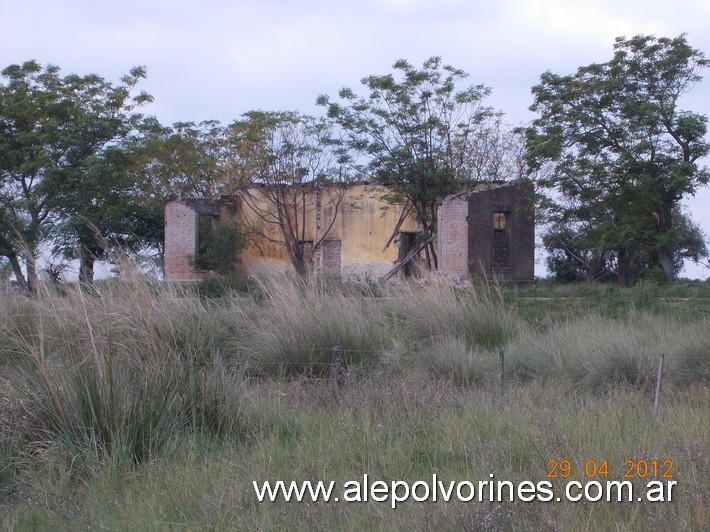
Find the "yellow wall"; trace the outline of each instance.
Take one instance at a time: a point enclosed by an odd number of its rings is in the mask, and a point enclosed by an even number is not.
[[[387,191],[380,186],[359,184],[342,189],[324,189],[321,195],[321,219],[322,237],[335,216],[335,221],[329,232],[325,235],[325,239],[339,239],[341,243],[340,259],[342,276],[346,278],[376,279],[388,272],[398,258],[398,240],[392,242],[383,253],[383,248],[389,239],[401,215],[402,206],[388,204],[379,198]],[[293,269],[284,246],[271,242],[261,236],[253,235],[248,238],[248,246],[240,253],[243,272],[249,274],[283,271]],[[257,226],[259,231],[277,240],[284,240],[278,225],[261,222],[255,211],[260,209],[269,210],[269,204],[261,189],[251,189],[248,199],[242,199],[237,215],[237,222],[245,228]],[[315,193],[310,193],[306,199],[306,226],[304,240],[316,241],[316,222]],[[400,226],[400,231],[416,231],[416,223],[409,218]],[[336,209],[336,205],[342,193],[342,200]]]

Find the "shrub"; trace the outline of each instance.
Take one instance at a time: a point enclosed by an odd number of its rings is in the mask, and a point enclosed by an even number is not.
[[[215,349],[220,343],[218,333],[228,334],[220,324],[220,314],[195,298],[186,298],[169,289],[155,295],[148,284],[127,280],[120,284],[108,284],[87,295],[78,286],[64,297],[46,294],[35,300],[41,317],[39,328],[25,340],[19,342],[30,365],[23,373],[23,387],[32,406],[32,419],[27,428],[31,433],[32,450],[64,457],[74,466],[104,463],[105,459],[143,462],[158,453],[170,439],[189,432],[204,432],[219,438],[235,430],[240,424],[239,370],[214,357]]]
[[[239,227],[234,221],[228,220],[222,221],[213,228],[211,226],[213,220],[209,217],[200,217],[200,224],[209,223],[210,227],[206,228],[200,227],[199,247],[196,252],[191,258],[191,265],[196,269],[213,271],[219,274],[225,275],[234,274],[239,258],[239,254],[246,242],[245,238]]]
[[[380,349],[391,341],[390,336],[393,332],[382,319],[382,301],[355,294],[337,283],[315,279],[295,280],[283,276],[266,279],[260,284],[260,292],[263,298],[252,319],[246,326],[243,337],[235,348],[240,350],[253,364],[269,371],[285,371],[289,373],[301,373],[322,374],[328,371],[333,346],[344,346],[348,349],[347,358],[351,362],[368,364],[374,362]]]
[[[438,379],[449,379],[459,385],[468,385],[481,384],[490,381],[496,371],[498,358],[496,353],[478,348],[473,348],[462,339],[455,336],[434,337],[412,353],[408,363],[417,368],[421,368],[425,373]]]
[[[639,388],[652,389],[656,381],[660,353],[666,354],[664,386],[681,386],[690,382],[706,379],[710,353],[710,339],[707,335],[708,320],[697,323],[684,324],[672,318],[644,314],[632,313],[625,319],[611,319],[593,315],[556,324],[545,331],[528,331],[505,347],[510,354],[508,367],[513,374],[526,378],[535,377],[570,381],[579,387],[590,391],[607,390],[620,385],[629,385]]]

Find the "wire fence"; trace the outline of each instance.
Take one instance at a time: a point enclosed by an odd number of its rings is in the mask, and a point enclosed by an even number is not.
[[[322,380],[327,379],[335,389],[342,390],[347,379],[350,375],[346,358],[346,354],[357,354],[380,355],[382,350],[350,349],[339,346],[332,347],[290,348],[284,350],[297,352],[318,353],[323,354],[329,350],[332,354],[331,362],[305,361],[256,361],[256,367],[299,368],[306,368],[310,370],[320,368],[324,370],[319,377],[310,377]],[[664,368],[669,359],[696,360],[710,361],[710,356],[690,356],[680,355],[668,356],[664,354],[656,355],[639,355],[648,362],[657,360],[657,371],[654,388],[653,411],[657,414],[659,410],[659,402],[663,384]],[[498,400],[501,404],[505,404],[505,379],[506,375],[505,360],[505,352],[501,350],[498,354],[498,364],[495,373],[495,392]]]

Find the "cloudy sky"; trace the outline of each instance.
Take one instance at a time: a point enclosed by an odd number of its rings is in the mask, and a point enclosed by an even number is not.
[[[320,112],[314,102],[319,93],[334,96],[343,85],[360,92],[360,79],[366,75],[389,73],[395,60],[404,58],[417,65],[434,55],[470,74],[470,83],[483,83],[494,90],[487,103],[504,112],[512,124],[524,123],[535,117],[527,110],[532,102],[530,90],[543,72],[572,73],[580,66],[611,59],[614,37],[644,34],[673,37],[686,32],[689,43],[710,56],[710,3],[706,0],[334,0],[123,0],[117,3],[94,0],[0,0],[0,67],[33,59],[58,65],[64,73],[96,73],[115,82],[134,65],[146,65],[149,78],[140,86],[155,97],[155,102],[144,110],[164,123],[217,119],[227,124],[248,110],[297,110],[314,115]],[[710,236],[710,191],[707,187],[685,203],[706,233]],[[684,104],[690,110],[710,116],[710,70],[707,81],[695,87]],[[710,277],[708,268],[688,266],[685,273],[692,277]]]

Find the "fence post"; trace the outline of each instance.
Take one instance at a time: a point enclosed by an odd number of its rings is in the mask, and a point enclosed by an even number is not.
[[[332,356],[330,368],[330,374],[329,378],[331,382],[331,386],[335,389],[341,389],[344,385],[347,373],[347,366],[345,361],[344,350],[342,346],[334,346],[332,352]]]
[[[658,414],[659,399],[662,383],[662,375],[664,363],[664,354],[660,355],[659,363],[655,393],[654,404],[654,414]]]
[[[500,403],[503,404],[504,402],[504,352],[499,350],[498,373],[498,395]]]

